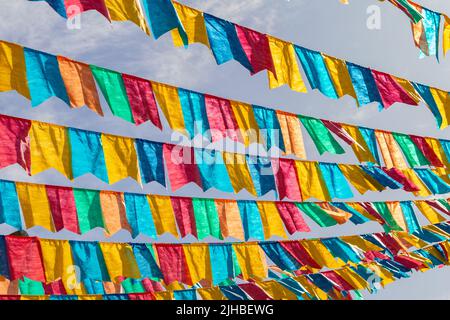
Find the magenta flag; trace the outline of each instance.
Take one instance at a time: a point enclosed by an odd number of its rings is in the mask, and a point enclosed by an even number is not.
[[[276,182],[279,195],[279,199],[282,200],[287,197],[292,200],[302,201],[299,183],[298,181],[297,172],[294,160],[288,159],[282,159],[280,158],[273,161],[272,167],[274,168]]]

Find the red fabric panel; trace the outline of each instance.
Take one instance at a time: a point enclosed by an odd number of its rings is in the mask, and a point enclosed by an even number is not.
[[[412,140],[424,155],[431,164],[432,165],[436,167],[442,167],[444,166],[434,151],[427,142],[424,137],[414,136],[416,135],[409,135]]]
[[[186,262],[184,253],[182,245],[168,244],[155,244],[160,264],[161,271],[164,278],[164,282],[168,285],[175,281],[177,281],[186,284],[192,285],[189,273],[189,270]]]
[[[240,289],[241,289],[246,293],[254,300],[272,300],[262,289],[255,284],[253,283],[247,283],[245,284],[240,284],[238,285]]]
[[[417,105],[416,101],[412,98],[409,95],[392,77],[388,74],[374,70],[371,70],[378,89],[385,109],[389,108],[393,104],[397,102],[404,103],[410,105]]]
[[[0,116],[0,168],[6,167],[17,163],[25,169],[29,174],[30,170],[30,155],[29,132],[31,125],[31,121],[5,116]]]
[[[275,174],[275,178],[279,195],[279,199],[282,200],[286,197],[292,200],[302,201],[300,189],[294,160],[288,159],[280,159],[273,160],[272,166],[274,170]]]
[[[80,232],[75,202],[72,188],[65,187],[51,186],[46,186],[46,190],[52,214],[53,221],[57,232],[63,229],[79,234]]]
[[[164,157],[172,190],[175,191],[189,183],[193,182],[202,187],[201,177],[197,165],[193,162],[195,162],[194,152],[193,148],[164,144],[163,149]]]
[[[301,265],[308,266],[319,269],[321,268],[321,266],[317,264],[314,260],[304,248],[298,241],[289,241],[287,242],[280,242],[281,246],[298,261]]]
[[[238,125],[235,118],[232,110],[230,101],[225,99],[220,98],[208,95],[205,95],[205,103],[208,121],[210,126],[211,134],[212,138],[212,142],[219,141],[224,138],[227,137],[234,141],[242,142]]]
[[[195,218],[193,208],[192,199],[190,198],[171,197],[171,201],[175,215],[176,221],[182,237],[184,237],[189,234],[191,234],[197,237]]]
[[[309,227],[304,220],[301,212],[297,206],[293,203],[287,202],[276,202],[276,206],[281,217],[285,225],[287,230],[290,234],[294,234],[296,232],[311,232]]]
[[[386,168],[382,168],[385,173],[398,182],[403,185],[403,189],[406,191],[410,191],[412,192],[421,190],[417,187],[417,186],[402,173],[399,169],[395,168],[388,169]]]
[[[63,0],[66,8],[66,12],[69,19],[79,13],[91,10],[96,10],[104,16],[110,21],[109,13],[105,4],[104,0]],[[70,8],[71,6],[75,6],[74,8]]]

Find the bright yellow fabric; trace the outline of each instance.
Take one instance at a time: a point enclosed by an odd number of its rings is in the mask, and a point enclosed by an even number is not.
[[[125,178],[130,177],[139,182],[140,182],[140,178],[136,151],[134,145],[134,140],[130,138],[116,136],[104,134],[102,134],[101,137],[107,170],[109,183],[113,184]]]
[[[359,131],[358,127],[353,126],[344,124],[341,124],[342,128],[348,133],[355,142],[351,146],[353,151],[359,162],[369,162],[376,163],[376,160],[372,154],[360,131]]]
[[[244,240],[245,236],[242,222],[238,205],[236,201],[232,200],[215,200],[215,203],[217,210],[220,222],[220,227],[222,234],[223,238],[231,237],[240,240]]]
[[[424,197],[431,196],[432,194],[428,189],[426,186],[413,170],[414,169],[408,168],[407,169],[403,169],[402,172],[405,176],[419,188],[419,192],[413,192],[414,195]]]
[[[450,18],[447,16],[442,14],[440,15],[444,16],[444,21],[443,40],[443,47],[444,53],[445,55],[447,51],[450,50]]]
[[[102,252],[104,257],[105,262],[110,278],[114,282],[119,282],[117,277],[122,277],[138,279],[141,278],[140,272],[138,267],[134,256],[132,247],[128,244],[120,243],[99,243]]]
[[[431,169],[432,172],[438,176],[448,184],[450,185],[450,172],[448,171],[449,169],[441,167],[442,168],[437,168]],[[450,168],[449,166],[448,168]]]
[[[386,204],[392,216],[399,226],[401,227],[403,231],[408,231],[407,224],[404,218],[403,212],[399,202],[395,201],[396,202],[386,202]]]
[[[445,167],[450,168],[450,159],[448,159],[438,139],[425,137],[425,139],[428,144]]]
[[[262,289],[271,297],[275,300],[298,300],[297,296],[291,291],[290,291],[285,287],[279,283],[275,281],[265,281],[263,282],[258,282],[257,285]]]
[[[184,133],[186,132],[183,114],[181,105],[178,93],[177,88],[160,83],[152,82],[152,88],[159,106],[163,112],[168,123],[171,129]]]
[[[383,249],[376,245],[371,242],[364,239],[360,236],[359,235],[355,235],[353,236],[345,236],[341,237],[341,240],[349,244],[357,247],[366,252],[367,251],[380,251]]]
[[[268,239],[274,236],[279,236],[283,238],[287,238],[287,235],[285,231],[284,226],[276,206],[274,202],[257,202],[257,204],[260,214],[263,226],[265,238]]]
[[[334,85],[335,90],[339,98],[345,95],[349,95],[356,99],[356,95],[345,61],[323,54],[322,53],[323,58],[332,81]]]
[[[51,299],[49,295],[22,295],[20,298],[20,300],[33,301],[38,301],[42,300],[42,301]]]
[[[316,286],[311,283],[306,277],[302,276],[298,277],[294,279],[299,282],[315,299],[322,300],[326,300],[328,299],[328,295],[322,290]]]
[[[51,168],[53,168],[60,172],[65,176],[70,179],[72,178],[70,142],[66,128],[34,121],[33,120],[30,132],[31,174],[34,175]]]
[[[253,243],[247,242],[245,243],[236,243],[232,245],[239,265],[242,273],[242,278],[245,280],[251,279],[256,280],[262,280],[268,277],[268,269],[264,253],[258,243]]]
[[[371,263],[366,266],[370,269],[381,279],[381,285],[384,287],[389,284],[395,281],[395,278],[392,273],[387,270],[379,265],[374,263]]]
[[[257,143],[260,141],[259,136],[260,134],[258,125],[254,116],[253,109],[251,105],[240,102],[235,101],[231,101],[231,105],[235,119],[240,130],[244,145],[248,146],[253,143]]]
[[[150,207],[153,219],[158,235],[161,235],[165,233],[169,233],[178,238],[178,233],[175,220],[175,216],[170,198],[169,196],[148,195],[147,197]]]
[[[150,32],[144,17],[143,11],[138,0],[105,0],[105,3],[112,21],[130,21],[134,23],[146,33],[150,36]]]
[[[440,126],[441,129],[445,128],[450,125],[450,94],[446,91],[445,91],[430,87],[430,91],[433,97],[440,114],[442,118],[442,122]]]
[[[65,285],[71,276],[72,277],[76,276],[74,267],[74,263],[71,252],[69,241],[65,240],[57,240],[39,239],[42,254],[42,258],[45,272],[45,276],[47,283],[57,281],[55,280],[62,279]]]
[[[3,41],[0,41],[0,92],[6,91],[15,90],[20,94],[29,99],[30,96],[26,74],[26,67],[23,47]]]
[[[338,164],[339,167],[346,178],[361,194],[363,194],[370,190],[371,191],[381,191],[385,188],[374,179],[362,170],[359,166],[354,165]]]
[[[124,198],[123,193],[114,192],[106,191],[100,191],[100,200],[102,211],[103,218],[107,232],[112,235],[123,229],[127,230],[131,233],[131,229],[128,223],[126,213]]]
[[[89,301],[98,301],[103,300],[103,296],[101,295],[81,295],[83,296],[78,296],[78,300]]]
[[[360,276],[350,268],[346,267],[343,268],[334,270],[335,272],[336,273],[340,276],[355,289],[364,289],[368,287],[368,283]]]
[[[300,92],[307,92],[305,84],[301,76],[295,54],[294,48],[292,44],[268,35],[269,46],[275,69],[276,75],[269,71],[268,73],[269,85],[271,89],[279,87],[285,84],[289,85],[292,90]]]
[[[201,43],[209,47],[210,47],[207,35],[206,28],[204,20],[203,13],[197,10],[188,7],[176,2],[173,2],[175,9],[180,20],[187,35],[189,44],[196,43]],[[177,29],[171,31],[174,43],[175,46],[179,47],[184,46],[183,42],[181,38]]]
[[[213,281],[212,280],[211,265],[210,261],[209,248],[208,244],[192,244],[183,246],[184,253],[186,258],[186,261],[191,279],[192,283],[195,284],[203,280]]]
[[[422,100],[421,97],[416,91],[410,81],[397,77],[391,75],[392,78],[405,90],[408,94],[417,104]]]
[[[408,166],[405,161],[402,154],[400,149],[391,133],[377,130],[375,130],[375,135],[381,152],[385,167],[390,168],[395,167],[399,169],[407,168]]]
[[[250,172],[246,162],[246,158],[244,154],[240,154],[234,153],[223,152],[223,158],[225,162],[228,173],[235,193],[239,193],[242,189],[246,189],[252,194],[256,196],[257,195]]]
[[[323,201],[331,201],[326,185],[317,162],[301,161],[296,161],[296,167],[303,201],[312,198]]]
[[[352,214],[349,213],[334,206],[333,206],[328,202],[324,202],[316,204],[323,210],[330,216],[340,224],[343,224],[347,222],[351,218]]]
[[[415,201],[415,204],[420,211],[427,219],[430,223],[435,224],[446,221],[447,219],[437,212],[437,211],[424,201]]]
[[[346,264],[342,260],[334,258],[333,256],[324,244],[319,240],[310,239],[301,241],[301,244],[313,259],[321,266],[325,266],[329,268],[337,268],[341,267]]]
[[[294,115],[285,113],[277,110],[277,117],[280,124],[281,131],[283,142],[284,142],[285,150],[284,154],[287,155],[293,154],[301,159],[306,159],[306,153],[304,144],[303,135],[301,128],[300,121],[298,117]]]
[[[427,243],[415,236],[406,232],[395,232],[395,235],[393,232],[392,235],[403,247],[410,248],[413,246],[417,248],[422,248],[429,244],[427,244]]]
[[[210,288],[202,288],[197,290],[197,292],[203,300],[228,300],[223,294],[220,289],[219,287],[212,287]]]
[[[431,232],[442,236],[443,237],[448,239],[450,236],[449,234],[439,228],[435,225],[429,225],[431,226],[426,226],[422,228]]]
[[[156,300],[174,300],[174,296],[172,291],[159,291],[161,292],[157,292],[153,293],[155,297]]]
[[[30,228],[34,226],[40,226],[45,228],[50,231],[55,231],[49,202],[47,196],[45,185],[38,185],[16,182],[16,187],[25,223],[26,228]]]

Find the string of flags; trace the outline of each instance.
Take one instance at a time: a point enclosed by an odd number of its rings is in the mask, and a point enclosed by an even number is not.
[[[174,1],[168,0],[159,1],[153,0],[142,0],[143,7],[138,0],[100,0],[110,13],[110,17],[115,16],[120,18],[111,20],[131,21],[147,31],[142,25],[146,23],[145,16],[155,39],[170,31],[176,46],[187,46],[193,43],[202,43],[211,50],[217,63],[222,64],[234,59],[253,74],[267,69],[270,89],[276,88],[286,84],[294,91],[307,92],[307,87],[301,74],[298,59],[311,89],[317,89],[328,98],[337,99],[347,95],[354,98],[358,106],[376,102],[380,106],[380,110],[386,109],[396,102],[417,106],[421,100],[432,112],[440,129],[449,126],[450,100],[448,91],[435,88],[421,84],[337,58],[250,29],[199,11]],[[81,4],[77,3],[78,9],[76,14],[89,10],[98,10],[99,0],[86,0]],[[57,7],[64,8],[62,0],[58,0],[62,3]],[[108,16],[103,9],[103,15]],[[59,14],[64,16],[61,9]]]
[[[275,147],[287,155],[294,155],[302,159],[306,158],[302,127],[308,134],[319,153],[344,154],[345,150],[339,142],[349,145],[358,161],[377,164],[381,164],[381,159],[386,167],[396,166],[400,168],[421,166],[448,167],[450,155],[450,140],[445,140],[362,127],[290,113],[213,96],[143,79],[75,61],[61,56],[54,56],[6,42],[0,42],[0,84],[0,91],[15,89],[23,92],[30,89],[32,104],[35,107],[52,96],[57,96],[73,108],[78,108],[85,105],[99,115],[103,115],[95,82],[96,81],[114,115],[137,125],[149,121],[158,128],[162,129],[158,108],[164,115],[171,129],[184,134],[191,139],[199,135],[212,142],[217,142],[225,137],[248,146],[253,143],[261,143],[269,150]],[[25,62],[18,59],[25,53]],[[25,84],[17,85],[18,81],[25,81]],[[7,61],[14,61],[13,65]]]

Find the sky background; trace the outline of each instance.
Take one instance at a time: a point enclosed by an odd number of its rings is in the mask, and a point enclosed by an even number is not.
[[[174,47],[169,33],[155,41],[130,22],[115,22],[111,24],[97,12],[86,12],[81,17],[81,30],[71,30],[66,27],[66,21],[54,12],[45,2],[39,3],[22,0],[0,0],[0,39],[92,64],[189,89],[291,112],[373,128],[450,139],[450,128],[440,131],[431,113],[422,105],[418,107],[396,104],[387,111],[379,112],[375,103],[358,109],[353,98],[347,97],[332,101],[316,91],[310,91],[306,94],[293,92],[287,87],[269,90],[266,72],[252,76],[234,60],[218,67],[211,52],[201,44],[193,44],[187,49]],[[372,0],[352,0],[349,6],[341,5],[338,0],[207,0],[186,1],[181,2],[223,18],[294,43],[369,67],[438,88],[449,90],[450,58],[442,58],[440,64],[433,58],[418,59],[419,53],[414,45],[408,18],[392,5]],[[30,102],[14,92],[0,93],[0,113],[85,129],[164,142],[170,142],[170,130],[159,131],[148,122],[138,127],[111,115],[102,97],[105,117],[100,117],[85,108],[73,110],[58,99],[51,99],[36,108],[31,108]],[[130,192],[151,193],[218,198],[253,199],[246,190],[234,196],[213,190],[202,192],[198,187],[189,185],[172,194],[155,182],[142,187],[132,180],[127,179],[110,186],[91,176],[83,176],[71,182],[53,169],[30,178],[18,165],[0,170],[0,178],[21,181]],[[450,299],[450,267],[420,274],[414,273],[412,278],[399,281],[373,295],[365,294],[365,299]],[[356,234],[382,231],[381,226],[372,222],[357,227],[352,224],[327,228],[319,228],[305,216],[312,230],[309,234],[297,234],[292,238],[301,238]],[[29,234],[51,238],[114,241],[131,241],[130,233],[123,231],[107,239],[101,230],[94,230],[82,236],[65,231],[54,234],[37,227],[29,230]],[[352,152],[337,156],[318,155],[308,136],[304,133],[308,159],[335,162],[358,163]],[[402,190],[360,195],[355,191],[355,201],[377,201],[414,199]],[[378,4],[381,14],[381,29],[369,30],[366,25],[367,7]],[[421,4],[433,10],[450,15],[450,4],[444,0],[419,0]],[[7,234],[13,230],[7,226],[0,226],[0,233]],[[158,240],[174,242],[181,240],[166,236]],[[135,241],[150,241],[147,237],[141,236]],[[274,199],[272,193],[259,199]],[[424,224],[429,223],[419,214],[419,220]],[[181,242],[194,241],[189,236]]]

